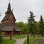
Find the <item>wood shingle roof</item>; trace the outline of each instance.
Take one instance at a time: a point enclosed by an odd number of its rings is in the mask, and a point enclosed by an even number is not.
[[[13,30],[17,31],[21,31],[16,25],[10,26],[6,25],[8,26],[4,26],[2,29],[2,31],[15,31]]]

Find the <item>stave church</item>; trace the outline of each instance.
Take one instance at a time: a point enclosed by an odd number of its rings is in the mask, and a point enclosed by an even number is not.
[[[12,10],[11,9],[11,4],[9,3],[7,8],[7,12],[6,10],[5,15],[1,22],[2,24],[2,34],[7,36],[8,35],[13,35],[11,34],[16,35],[21,34],[21,31],[17,26],[15,22],[16,22],[16,20]]]

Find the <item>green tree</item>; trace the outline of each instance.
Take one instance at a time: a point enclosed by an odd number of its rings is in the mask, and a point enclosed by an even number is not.
[[[21,28],[21,30],[23,34],[27,34],[28,32],[28,23],[20,22],[16,22],[16,26],[17,25],[20,30]]]
[[[2,41],[2,35],[1,34],[2,31],[1,32],[2,24],[0,23],[0,44],[1,44]],[[1,14],[1,13],[0,13]],[[1,15],[0,16],[1,16]]]
[[[1,22],[0,24],[0,36],[1,34]]]
[[[39,34],[39,22],[35,21],[36,33],[37,34]]]
[[[22,34],[23,32],[24,23],[22,22],[16,22],[16,26],[17,25],[20,30],[21,28]]]
[[[23,33],[27,34],[29,30],[28,29],[28,23],[24,23],[23,29]]]
[[[35,21],[34,17],[36,17],[32,14],[34,13],[30,11],[30,17],[28,17],[28,22],[29,28],[29,32],[31,35],[32,37],[32,34],[34,38],[35,36],[36,29],[35,26]]]
[[[39,27],[39,34],[43,35],[42,36],[43,38],[44,32],[44,24],[42,15],[40,16]]]
[[[0,22],[0,44],[2,43],[2,36],[1,31],[2,33],[1,28],[2,24]]]

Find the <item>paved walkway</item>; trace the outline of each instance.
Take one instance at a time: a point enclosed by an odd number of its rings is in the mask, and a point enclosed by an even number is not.
[[[27,38],[18,39],[12,38],[12,39],[17,41],[16,42],[15,44],[23,44],[26,39]],[[9,37],[3,37],[6,38],[11,39]]]
[[[23,44],[26,39],[27,38],[22,38],[24,39],[16,39],[16,43],[14,44]]]

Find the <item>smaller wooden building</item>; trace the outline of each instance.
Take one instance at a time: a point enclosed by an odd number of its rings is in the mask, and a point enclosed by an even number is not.
[[[6,36],[8,35],[12,36],[11,35],[21,34],[21,30],[17,27],[15,22],[16,20],[14,16],[13,11],[11,9],[10,2],[8,5],[7,11],[5,12],[5,16],[2,20],[2,34]]]

